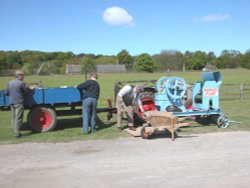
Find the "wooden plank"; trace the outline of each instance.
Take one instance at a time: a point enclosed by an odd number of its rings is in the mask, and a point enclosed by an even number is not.
[[[126,132],[135,137],[140,137],[141,136],[140,131],[141,133],[141,127],[139,127],[135,129],[137,130],[135,131],[133,131],[128,128],[124,129]]]

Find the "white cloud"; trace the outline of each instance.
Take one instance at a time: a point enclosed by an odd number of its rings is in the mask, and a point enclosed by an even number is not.
[[[192,22],[196,23],[200,23],[215,22],[224,21],[229,19],[230,18],[230,14],[211,14],[204,16],[201,18],[196,19]]]
[[[110,7],[106,9],[103,13],[102,19],[107,23],[111,25],[126,25],[130,26],[134,25],[133,17],[124,9],[120,7],[114,6],[115,7]]]

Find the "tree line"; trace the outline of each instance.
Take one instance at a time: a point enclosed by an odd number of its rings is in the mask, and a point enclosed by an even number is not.
[[[12,74],[14,70],[20,69],[24,70],[26,74],[41,74],[45,75],[52,74],[65,74],[66,64],[80,64],[82,73],[87,71],[96,69],[96,65],[103,64],[120,64],[124,65],[128,71],[144,71],[148,72],[174,70],[199,70],[208,65],[221,69],[228,68],[232,69],[240,67],[250,69],[250,49],[244,53],[242,53],[236,50],[223,50],[221,54],[218,57],[212,52],[207,53],[202,51],[197,51],[193,52],[187,51],[184,53],[174,50],[165,50],[158,54],[151,55],[144,53],[134,56],[130,55],[127,50],[122,50],[116,55],[106,55],[84,54],[75,54],[71,52],[51,52],[31,51],[28,50],[24,51],[0,51],[0,75],[7,75]]]

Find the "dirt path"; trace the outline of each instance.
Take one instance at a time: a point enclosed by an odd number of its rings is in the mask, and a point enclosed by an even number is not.
[[[167,188],[165,187],[177,188],[181,187],[188,188],[200,187],[205,188],[211,187],[230,188],[249,188],[250,184],[250,132],[232,132],[230,133],[217,133],[187,136],[178,138],[174,142],[169,138],[162,138],[150,140],[144,140],[140,138],[123,138],[111,140],[87,141],[51,144],[45,143],[29,143],[13,145],[0,145],[0,188],[42,188],[46,187],[61,188],[136,188]]]

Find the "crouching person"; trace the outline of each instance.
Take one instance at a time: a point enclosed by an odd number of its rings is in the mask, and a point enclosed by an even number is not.
[[[129,129],[133,131],[135,131],[134,122],[133,105],[136,104],[137,104],[142,112],[144,112],[142,105],[142,104],[139,93],[143,92],[143,86],[139,85],[138,85],[134,87],[130,85],[125,85],[118,93],[116,97],[117,118],[117,126],[119,130],[122,130],[122,122],[123,112],[125,112],[127,116]]]

